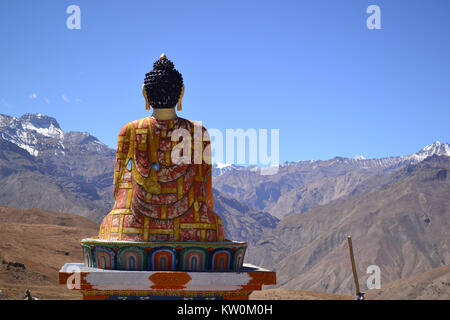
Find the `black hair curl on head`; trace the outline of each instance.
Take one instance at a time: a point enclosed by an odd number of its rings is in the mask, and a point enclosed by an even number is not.
[[[161,58],[155,62],[151,71],[146,74],[144,82],[144,86],[148,100],[152,108],[171,108],[175,107],[180,97],[183,84],[183,80],[182,76],[174,67],[174,63],[166,58]]]

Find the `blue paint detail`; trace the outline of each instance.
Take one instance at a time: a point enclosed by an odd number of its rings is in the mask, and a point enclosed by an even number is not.
[[[203,182],[203,189],[206,195],[207,189],[206,191],[206,187],[205,185],[208,178],[211,172],[212,171],[208,171],[208,172]]]
[[[115,270],[116,269],[115,260],[115,255],[116,255],[115,251],[110,248],[104,247],[96,247],[96,251],[94,255],[93,253],[94,259],[94,267],[99,268],[100,268],[100,261],[97,260],[97,254],[103,252],[107,253],[109,255],[110,259],[110,268],[111,270]]]
[[[186,254],[192,251],[198,251],[204,254],[203,264],[201,270],[204,271],[214,270],[214,258],[217,253],[222,252],[226,252],[229,254],[228,271],[235,270],[236,255],[240,253],[245,253],[245,247],[238,243],[239,249],[232,251],[229,247],[225,248],[221,247],[217,248],[211,252],[207,251],[206,247],[189,246],[185,247],[181,250],[176,249],[175,244],[164,246],[153,246],[149,245],[150,251],[145,250],[146,246],[128,245],[124,246],[120,245],[117,251],[113,244],[107,245],[98,244],[92,245],[83,244],[83,253],[85,265],[94,268],[99,268],[99,261],[97,261],[97,252],[106,252],[110,254],[111,258],[111,270],[124,270],[126,264],[123,258],[124,253],[131,251],[137,253],[142,260],[139,269],[141,270],[154,271],[153,261],[155,253],[162,251],[168,251],[172,257],[172,262],[171,266],[173,271],[189,269],[185,266]]]
[[[154,171],[158,171],[160,168],[159,164],[155,162],[153,162],[152,165],[152,167]]]
[[[151,266],[151,270],[155,270],[154,261],[154,257],[156,253],[164,251],[164,252],[168,252],[171,254],[172,258],[172,270],[176,270],[177,256],[174,251],[168,248],[162,248],[164,249],[154,250],[150,256],[149,266],[150,264]]]
[[[214,252],[212,256],[211,266],[211,270],[214,270],[215,268],[215,256],[220,253],[222,253],[224,252],[228,254],[228,261],[227,270],[231,270],[230,265],[231,267],[231,258],[232,256],[230,251],[228,250],[218,250]]]

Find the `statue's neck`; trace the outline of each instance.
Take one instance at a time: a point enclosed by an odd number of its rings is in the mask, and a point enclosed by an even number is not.
[[[162,109],[153,109],[153,113],[152,115],[155,119],[160,120],[171,120],[177,118],[177,115],[175,111],[175,108],[164,108]]]

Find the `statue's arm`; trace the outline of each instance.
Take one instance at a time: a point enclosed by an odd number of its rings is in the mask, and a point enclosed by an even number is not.
[[[209,208],[211,208],[211,210],[214,210],[214,205],[212,187],[212,173],[213,172],[209,171],[210,172],[206,182],[207,203]]]
[[[206,195],[206,199],[208,207],[212,210],[214,210],[214,205],[212,187],[212,169],[211,148],[210,139],[208,131],[204,127],[203,130],[203,164],[202,164],[204,168],[203,172],[207,175],[205,183]]]
[[[120,131],[118,137],[115,163],[114,170],[113,193],[114,197],[116,197],[119,188],[119,184],[123,174],[123,170],[126,166],[126,162],[130,145],[130,135],[129,124],[125,124]]]

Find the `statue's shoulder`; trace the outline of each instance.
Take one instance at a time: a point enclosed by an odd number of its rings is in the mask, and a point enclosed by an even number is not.
[[[186,128],[190,128],[192,124],[193,126],[193,121],[190,120],[185,118],[179,117],[176,120],[176,125],[179,127]]]
[[[193,129],[194,127],[201,128],[202,128],[202,131],[207,131],[207,129],[203,126],[201,122],[197,121],[195,121],[179,117],[178,116],[178,120],[180,124],[182,124],[183,127],[191,128]]]
[[[152,121],[157,121],[150,117],[145,117],[147,118],[138,119],[127,123],[122,127],[120,131],[119,136],[125,136],[130,135],[130,129],[135,129],[142,128],[144,129],[148,127],[148,125],[152,125]],[[196,127],[202,129],[202,131],[207,131],[205,127],[203,126],[201,122],[195,121],[180,117],[178,117],[176,121],[176,128],[184,128],[190,131]],[[147,119],[150,121],[143,121]]]
[[[119,133],[119,136],[125,136],[130,134],[129,128],[130,129],[134,128],[134,129],[138,128],[140,122],[141,123],[147,118],[141,118],[143,119],[139,119],[131,121],[125,124],[121,129]]]

